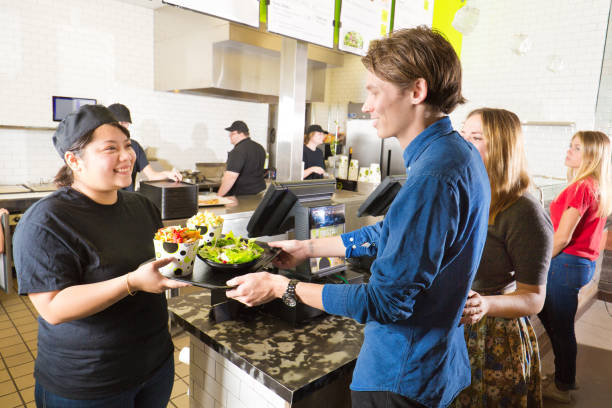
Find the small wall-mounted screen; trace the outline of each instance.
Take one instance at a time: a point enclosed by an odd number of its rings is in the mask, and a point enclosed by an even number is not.
[[[52,96],[53,114],[53,120],[58,122],[63,120],[65,116],[79,109],[82,105],[97,104],[97,99],[83,98],[70,97]]]

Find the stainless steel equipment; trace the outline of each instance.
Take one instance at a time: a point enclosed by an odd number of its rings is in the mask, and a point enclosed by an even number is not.
[[[347,149],[353,148],[352,159],[358,159],[360,167],[368,167],[373,163],[380,163],[381,178],[383,179],[387,176],[397,174],[404,174],[406,170],[403,159],[403,150],[396,138],[389,138],[382,140],[378,137],[376,129],[373,126],[373,121],[369,119],[347,119],[346,142]]]

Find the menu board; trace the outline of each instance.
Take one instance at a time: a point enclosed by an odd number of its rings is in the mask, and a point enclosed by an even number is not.
[[[403,28],[412,28],[421,25],[425,25],[431,28],[433,20],[434,0],[396,0],[395,4],[394,25],[393,29],[395,30]]]
[[[370,41],[388,35],[390,28],[391,0],[343,0],[341,8],[339,39],[339,49],[345,51],[361,55],[365,55],[368,49]]]
[[[213,1],[191,0],[163,0],[163,3],[177,6],[233,21],[259,28],[260,10],[259,0],[231,0]]]
[[[268,7],[267,27],[268,31],[297,39],[331,48],[333,48],[335,0],[270,0]]]

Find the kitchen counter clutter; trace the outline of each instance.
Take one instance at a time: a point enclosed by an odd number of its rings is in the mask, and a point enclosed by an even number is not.
[[[339,407],[350,406],[350,396],[349,385],[353,368],[363,340],[363,326],[351,319],[337,316],[324,315],[296,326],[253,309],[244,309],[248,311],[240,319],[216,323],[210,317],[210,291],[203,291],[168,299],[169,310],[175,317],[176,321],[190,333],[190,392],[191,406],[208,406],[213,399],[220,402],[222,406],[231,406],[230,400],[235,399],[250,407],[294,407],[313,406],[323,400],[329,406]]]

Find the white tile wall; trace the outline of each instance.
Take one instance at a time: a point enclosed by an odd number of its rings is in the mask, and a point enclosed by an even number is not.
[[[500,107],[516,112],[523,121],[576,122],[576,129],[594,129],[595,107],[610,4],[610,0],[517,0],[513,1],[493,0],[471,0],[480,10],[479,22],[474,31],[463,38],[462,54],[463,74],[463,93],[470,102],[458,108],[450,117],[458,129],[469,111],[481,106]],[[569,138],[566,126],[527,126],[525,130],[528,159],[533,173],[554,176],[566,174],[563,162]],[[358,57],[346,57],[344,67],[328,70],[325,103],[312,105],[315,121],[327,123],[329,109],[335,114],[337,102],[364,102],[365,71]],[[532,42],[532,49],[525,55],[519,56],[511,50],[516,34],[527,34]],[[564,69],[559,72],[551,72],[547,67],[550,55],[559,55],[564,61]],[[609,113],[606,118],[606,131],[612,128],[612,80],[606,98]],[[340,126],[344,129],[345,115]]]
[[[53,127],[51,100],[52,95],[94,98],[106,105],[120,101],[130,108],[135,129],[133,137],[145,147],[155,146],[164,166],[182,169],[195,168],[195,162],[208,161],[224,162],[232,147],[224,130],[233,120],[242,119],[249,125],[253,139],[265,146],[268,117],[268,105],[181,94],[153,91],[154,66],[153,61],[153,10],[113,0],[98,1],[94,0],[20,1],[0,0],[0,117],[0,125]],[[18,183],[52,178],[61,163],[50,141],[53,131],[20,131],[0,129],[0,184]]]
[[[283,399],[201,341],[190,334],[190,384],[189,388],[190,404],[192,408],[200,407],[205,408],[287,408],[291,406]]]

